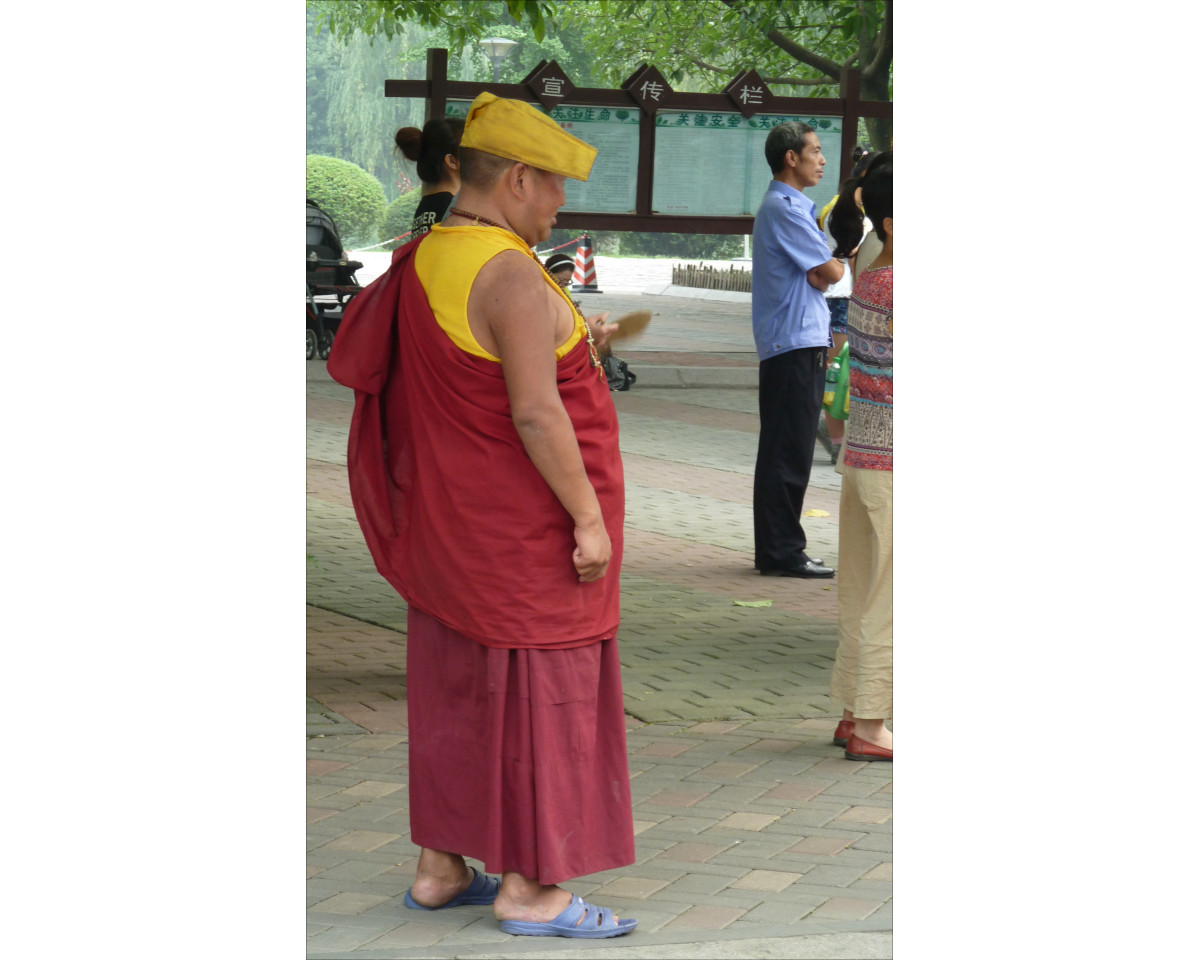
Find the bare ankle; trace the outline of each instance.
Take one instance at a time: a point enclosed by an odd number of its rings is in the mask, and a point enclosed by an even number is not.
[[[453,883],[459,881],[465,876],[471,876],[471,872],[461,855],[422,847],[417,866],[417,876],[443,882]]]
[[[885,746],[890,746],[892,741],[891,731],[886,727],[886,721],[882,719],[868,719],[856,718],[855,723],[855,734],[862,739],[875,744]]]
[[[426,848],[422,848],[412,886],[408,894],[422,907],[437,908],[467,889],[474,880],[474,873],[467,865],[461,855]]]
[[[548,922],[561,913],[571,903],[571,893],[555,885],[546,885],[515,872],[504,872],[501,877],[501,887],[494,905],[494,913],[498,919],[519,920],[534,922]]]

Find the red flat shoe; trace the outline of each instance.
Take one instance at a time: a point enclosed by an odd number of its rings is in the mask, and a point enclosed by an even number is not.
[[[864,740],[856,735],[851,735],[845,751],[845,759],[864,761],[893,761],[893,749],[880,746]]]
[[[843,720],[838,723],[833,736],[833,744],[844,747],[847,746],[849,738],[854,734],[855,722],[851,720]]]

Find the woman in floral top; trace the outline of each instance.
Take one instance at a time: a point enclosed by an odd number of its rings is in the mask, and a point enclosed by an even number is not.
[[[863,207],[883,245],[880,253],[855,282],[848,313],[850,380],[849,410],[839,471],[843,476],[839,524],[838,646],[830,694],[844,709],[834,737],[849,760],[892,761],[892,733],[885,723],[892,715],[892,469],[893,351],[892,328],[892,153],[879,154],[867,172],[862,189]]]

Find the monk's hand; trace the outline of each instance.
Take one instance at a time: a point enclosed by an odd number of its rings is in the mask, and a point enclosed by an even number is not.
[[[611,560],[612,550],[610,539],[602,520],[592,523],[576,525],[574,532],[576,547],[572,557],[580,582],[592,582],[602,578],[605,574]]]
[[[602,347],[607,343],[617,325],[610,325],[605,322],[610,311],[603,312],[586,317],[585,320],[592,334],[596,347]]]

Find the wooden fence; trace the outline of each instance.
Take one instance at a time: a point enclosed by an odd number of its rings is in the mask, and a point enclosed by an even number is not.
[[[751,292],[751,270],[734,267],[722,270],[712,266],[703,266],[695,264],[675,264],[672,271],[672,284],[675,285],[707,289],[746,292]]]

